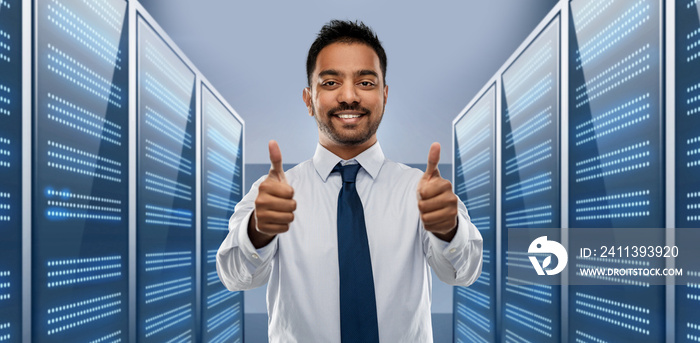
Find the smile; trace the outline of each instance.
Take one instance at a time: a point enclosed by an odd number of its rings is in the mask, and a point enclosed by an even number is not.
[[[337,116],[342,119],[349,119],[358,118],[362,115],[360,114],[338,114]]]

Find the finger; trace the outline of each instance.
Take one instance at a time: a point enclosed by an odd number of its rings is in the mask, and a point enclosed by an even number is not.
[[[259,225],[262,224],[264,225],[269,224],[278,224],[283,225],[291,223],[294,219],[294,214],[290,212],[266,211],[264,211],[259,213],[258,217]]]
[[[427,213],[435,211],[443,208],[452,206],[453,207],[457,207],[457,201],[456,197],[449,193],[444,193],[429,199],[419,200],[418,206],[420,213]]]
[[[444,193],[452,194],[452,184],[447,180],[441,178],[439,179],[433,179],[423,182],[418,189],[419,199],[424,200],[430,199]]]
[[[256,229],[257,231],[270,235],[274,235],[287,232],[289,229],[289,224],[273,224],[269,223],[265,224],[261,224],[259,223],[257,228]]]
[[[272,139],[269,143],[269,155],[271,164],[271,168],[268,176],[276,177],[278,180],[286,182],[286,181],[282,164],[282,157],[281,152],[279,146],[277,142]]]
[[[284,212],[292,212],[296,210],[296,201],[292,199],[286,199],[270,196],[263,196],[256,199],[255,204],[256,209],[263,210],[268,210]]]
[[[421,216],[424,226],[436,226],[444,222],[452,222],[456,220],[457,214],[457,209],[453,208],[444,208],[439,210],[427,213],[423,213]]]
[[[429,151],[427,167],[423,177],[427,179],[433,177],[440,176],[438,168],[438,164],[440,159],[440,153],[441,147],[439,143],[435,142],[431,146]]]
[[[457,226],[457,220],[456,218],[452,218],[441,222],[429,224],[428,225],[424,224],[424,228],[428,231],[435,233],[446,233],[453,229]]]
[[[292,199],[294,194],[294,189],[289,185],[285,183],[273,182],[269,182],[267,179],[260,184],[259,189],[259,195],[262,196],[266,195],[270,195],[274,197],[286,199]]]

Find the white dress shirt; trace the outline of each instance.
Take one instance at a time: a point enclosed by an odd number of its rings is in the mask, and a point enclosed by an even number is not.
[[[331,173],[333,167],[342,160],[319,144],[312,159],[299,164],[285,173],[287,181],[294,189],[297,208],[288,232],[278,235],[266,246],[256,250],[248,237],[247,228],[259,185],[265,177],[259,179],[236,207],[229,223],[229,233],[219,249],[217,256],[217,271],[222,282],[231,291],[252,289],[268,283],[267,300],[270,342],[340,342],[340,319],[337,232],[337,201],[342,182],[340,173]],[[419,214],[416,189],[423,172],[386,159],[377,143],[353,159],[362,166],[356,178],[356,188],[363,204],[375,289],[380,342],[432,342],[431,307],[431,267],[442,281],[454,285],[470,285],[480,276],[482,264],[482,237],[470,220],[465,206],[459,201],[458,231],[450,243],[443,241],[424,229]]]

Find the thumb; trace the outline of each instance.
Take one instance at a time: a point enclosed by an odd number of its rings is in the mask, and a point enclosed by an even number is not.
[[[268,175],[278,180],[286,183],[286,180],[282,164],[282,157],[280,149],[277,142],[272,139],[269,143],[269,155],[271,164],[271,168]]]
[[[436,142],[431,145],[428,156],[428,161],[427,165],[426,170],[423,176],[423,179],[429,179],[432,177],[439,177],[440,175],[438,165],[440,158],[440,153],[441,147],[439,143]]]

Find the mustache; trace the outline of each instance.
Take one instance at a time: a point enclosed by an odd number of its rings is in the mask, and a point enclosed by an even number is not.
[[[361,107],[359,104],[355,103],[349,104],[345,103],[341,103],[340,105],[335,107],[331,109],[327,112],[328,116],[332,116],[336,114],[337,112],[346,111],[353,111],[362,112],[363,116],[364,115],[372,114],[370,110],[364,107]]]

